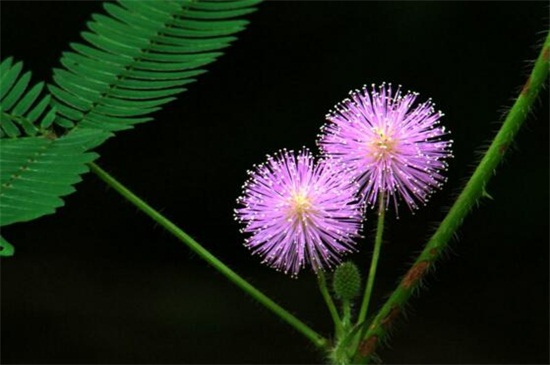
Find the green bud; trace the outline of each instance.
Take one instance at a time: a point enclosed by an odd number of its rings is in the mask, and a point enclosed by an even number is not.
[[[359,295],[361,283],[361,279],[359,271],[357,267],[353,263],[348,261],[339,266],[335,271],[333,278],[333,289],[336,295],[340,299],[347,300],[351,300]]]

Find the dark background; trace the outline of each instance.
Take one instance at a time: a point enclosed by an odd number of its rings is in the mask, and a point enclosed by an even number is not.
[[[120,134],[98,149],[100,164],[246,278],[321,333],[331,335],[330,319],[311,273],[305,272],[297,281],[264,266],[246,250],[231,213],[249,168],[280,148],[316,147],[314,142],[326,113],[352,89],[369,83],[391,82],[419,92],[423,99],[431,96],[445,115],[443,122],[453,133],[455,158],[450,162],[449,181],[428,206],[412,215],[403,207],[399,220],[389,218],[373,302],[378,307],[392,289],[456,196],[524,81],[548,27],[547,2],[264,2],[241,37],[186,93],[155,115],[156,120]],[[16,246],[16,256],[2,260],[2,363],[316,363],[324,361],[309,342],[239,290],[90,173],[57,214],[6,228],[2,234]],[[389,347],[379,352],[387,363],[548,363],[548,92],[544,92],[533,114],[517,138],[517,145],[488,187],[494,201],[486,200],[466,220],[450,253],[427,282],[427,289],[412,301],[406,318],[397,327]],[[34,73],[34,80],[49,79],[62,51],[77,40],[92,12],[101,12],[100,2],[1,2],[2,58],[12,55]],[[349,257],[366,270],[373,239],[374,215],[370,213],[360,253]]]

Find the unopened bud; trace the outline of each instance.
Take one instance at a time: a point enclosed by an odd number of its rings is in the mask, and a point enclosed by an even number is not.
[[[351,300],[359,295],[361,280],[360,274],[358,268],[351,262],[345,262],[338,267],[335,271],[333,279],[333,289],[337,297],[344,300]]]

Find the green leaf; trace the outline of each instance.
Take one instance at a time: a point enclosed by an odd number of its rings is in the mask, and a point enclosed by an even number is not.
[[[2,109],[7,110],[11,109],[20,98],[22,96],[28,85],[31,77],[31,73],[27,72],[20,78],[18,80],[14,87],[13,87],[1,101],[2,105]]]
[[[87,116],[86,120],[81,123],[81,125],[90,128],[105,128],[102,126],[106,126],[105,129],[113,130],[113,131],[129,129],[136,123],[143,123],[152,120],[152,118],[130,118],[110,116],[99,114],[95,111]]]
[[[4,257],[13,256],[14,252],[14,247],[1,236],[0,237],[0,257]]]
[[[27,116],[27,120],[28,118],[30,122],[35,122],[49,106],[51,98],[50,95],[46,95],[32,110],[28,112]]]
[[[2,113],[0,117],[0,126],[5,134],[10,137],[16,137],[20,135],[21,134],[18,127],[17,127],[13,121],[14,119],[9,116],[8,114],[4,113]]]
[[[19,62],[11,67],[12,59],[11,57],[4,61],[0,67],[2,73],[0,76],[0,99],[3,99],[5,95],[9,92],[11,88],[17,81],[20,73],[22,69],[22,62]]]
[[[86,151],[102,143],[111,135],[107,132],[91,129],[76,129],[66,135],[58,138],[42,136],[3,140],[0,146],[0,227],[14,223],[32,220],[44,215],[54,213],[56,209],[64,205],[62,197],[74,191],[73,185],[81,180],[80,175],[88,171],[87,163],[92,161],[99,155]]]
[[[48,108],[50,101],[50,96],[46,95],[39,99],[43,91],[44,83],[41,82],[29,88],[29,84],[31,79],[31,72],[27,72],[20,76],[23,66],[21,62],[14,64],[11,57],[0,63],[0,78],[2,82],[0,86],[0,134],[2,138],[8,137],[12,138],[16,138],[20,136],[34,136],[42,132],[52,124],[55,120],[55,113]],[[46,121],[39,122],[40,117],[47,118]]]
[[[233,18],[252,12],[258,0],[239,0],[217,1],[202,0],[146,1],[120,0],[115,3],[108,2],[104,4],[105,14],[93,14],[91,21],[87,23],[88,30],[80,33],[86,44],[70,43],[72,51],[64,53],[60,61],[65,69],[54,69],[54,85],[47,85],[53,97],[52,104],[58,112],[57,125],[74,125],[113,131],[128,129],[133,125],[151,119],[145,117],[173,99],[173,95],[186,90],[180,86],[195,82],[195,77],[204,72],[201,68],[223,55],[220,51],[236,39],[232,35],[245,28],[247,21]]]
[[[3,77],[12,66],[13,61],[13,57],[9,57],[0,63],[0,81],[2,81],[2,83],[0,86],[0,88],[4,88],[5,86]],[[0,98],[2,97],[1,95]]]
[[[43,129],[45,129],[49,128],[56,118],[56,111],[55,109],[51,109],[46,115],[43,119],[40,125]],[[64,125],[61,120],[57,120],[57,123],[62,126]]]
[[[31,220],[53,212],[64,204],[62,197],[75,191],[73,185],[81,180],[81,175],[88,171],[87,164],[98,157],[90,149],[104,142],[112,131],[123,130],[152,119],[149,115],[174,99],[173,95],[187,90],[182,86],[194,82],[197,76],[205,72],[202,68],[222,55],[220,51],[236,39],[233,35],[245,28],[247,21],[233,18],[252,12],[258,0],[234,0],[220,1],[198,0],[160,0],[147,2],[119,0],[117,4],[107,2],[103,5],[107,15],[93,14],[87,30],[80,35],[87,44],[70,43],[72,51],[64,53],[60,61],[63,68],[54,69],[53,84],[46,86],[50,93],[44,93],[44,82],[31,86],[31,72],[22,73],[23,64],[7,57],[0,65],[0,198],[0,226]],[[13,254],[13,247],[0,237],[0,256]]]
[[[36,85],[29,91],[26,94],[13,109],[12,112],[17,115],[24,115],[32,105],[37,98],[40,94],[43,88],[44,84],[45,83],[41,82]]]
[[[233,1],[221,2],[209,1],[193,2],[189,5],[195,9],[214,11],[219,10],[227,10],[245,8],[259,4],[262,0],[241,0],[239,1]]]
[[[217,11],[198,11],[194,10],[186,11],[185,14],[188,17],[194,19],[226,19],[244,15],[249,13],[253,11],[253,9],[237,9],[239,10]]]

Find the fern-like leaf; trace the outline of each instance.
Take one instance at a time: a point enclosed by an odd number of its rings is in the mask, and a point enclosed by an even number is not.
[[[33,219],[52,213],[63,204],[61,197],[75,190],[72,185],[80,180],[80,174],[87,171],[86,163],[91,161],[98,156],[85,151],[100,144],[109,136],[108,132],[92,129],[82,129],[73,131],[58,139],[51,127],[56,121],[56,111],[50,107],[51,97],[48,93],[43,95],[44,82],[29,88],[31,73],[27,72],[21,75],[24,65],[20,62],[14,64],[11,56],[0,64],[0,148],[0,226]],[[13,248],[4,238],[0,236],[0,256],[12,256]]]
[[[46,95],[39,99],[43,91],[44,83],[41,82],[30,88],[28,87],[31,77],[31,71],[20,75],[24,65],[20,62],[13,64],[13,58],[9,57],[0,64],[0,138],[4,137],[33,136],[46,131],[55,120],[55,109],[50,109],[49,104],[51,99],[50,95]]]
[[[8,256],[12,256],[14,252],[14,247],[1,236],[0,237],[0,257],[4,256],[4,257]]]
[[[74,191],[73,185],[81,180],[80,175],[88,171],[87,163],[92,161],[99,155],[86,151],[100,144],[109,137],[110,133],[100,130],[83,128],[72,131],[61,137],[57,138],[50,136],[40,136],[3,139],[0,145],[0,226],[31,220],[53,212],[64,204],[60,197],[64,196]]]
[[[53,78],[56,85],[48,85],[54,97],[53,104],[58,111],[61,124],[68,127],[75,125],[112,131],[127,129],[135,124],[151,120],[145,116],[157,110],[160,106],[174,99],[173,95],[186,90],[183,86],[194,81],[196,76],[205,71],[200,68],[212,62],[222,54],[219,50],[227,46],[235,39],[231,35],[243,29],[247,21],[231,19],[256,10],[250,7],[261,0],[228,0],[224,1],[202,0],[147,1],[119,0],[118,4],[105,3],[104,8],[110,16],[94,14],[88,25],[90,32],[83,32],[82,36],[89,44],[72,43],[71,48],[75,51],[64,53],[60,62],[66,69],[55,69]]]

